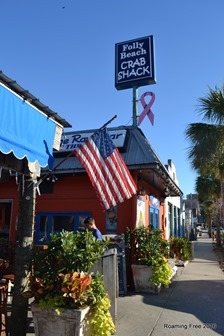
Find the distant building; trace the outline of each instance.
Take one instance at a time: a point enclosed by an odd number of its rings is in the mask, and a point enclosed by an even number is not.
[[[185,209],[185,216],[186,228],[188,233],[193,229],[196,227],[199,222],[200,216],[200,208],[198,200],[198,194],[194,194],[190,193],[192,194],[187,194],[185,199],[183,199],[183,201]]]

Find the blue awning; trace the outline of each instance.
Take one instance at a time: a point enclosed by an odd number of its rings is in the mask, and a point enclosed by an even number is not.
[[[21,98],[12,91],[0,83],[0,151],[5,154],[13,153],[16,158],[21,159],[26,157],[29,162],[33,163],[37,161],[40,167],[45,167],[48,165],[52,169],[53,161],[53,155],[52,155],[54,139],[56,130],[56,123],[49,118],[43,113]]]

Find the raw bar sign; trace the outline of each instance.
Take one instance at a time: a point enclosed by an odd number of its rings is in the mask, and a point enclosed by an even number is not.
[[[84,144],[89,138],[93,133],[92,131],[91,133],[87,131],[88,132],[72,132],[64,133],[62,136],[61,140],[60,151],[71,151],[78,148],[79,146]],[[110,137],[112,140],[115,146],[119,148],[123,148],[125,147],[126,137],[127,133],[126,130],[110,130],[109,133]]]
[[[153,35],[149,36],[116,44],[115,47],[115,86],[117,90],[131,88],[135,86],[137,87],[156,83],[155,77],[154,64],[154,56]]]

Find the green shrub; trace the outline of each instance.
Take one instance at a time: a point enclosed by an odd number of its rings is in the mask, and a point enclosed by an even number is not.
[[[127,229],[126,240],[127,245],[131,250],[132,257],[133,261],[133,264],[153,266],[154,262],[162,256],[168,255],[168,246],[169,246],[167,241],[163,239],[163,231],[156,229],[151,230],[147,227],[140,226],[134,229]]]
[[[169,242],[170,250],[171,255],[176,255],[177,259],[186,260],[190,260],[191,258],[191,247],[188,239],[187,238],[175,237],[171,237]]]
[[[170,283],[170,279],[172,275],[172,271],[170,266],[165,256],[168,255],[169,244],[163,237],[163,233],[161,230],[155,229],[150,230],[148,227],[141,226],[136,228],[132,230],[128,229],[126,236],[126,244],[130,247],[133,264],[142,265],[146,265],[152,268],[153,272],[153,276],[149,280],[156,284],[168,285]]]
[[[91,331],[93,336],[111,335],[115,328],[112,317],[109,310],[110,304],[109,298],[104,286],[103,276],[98,273],[90,273],[91,268],[103,255],[107,246],[107,241],[98,241],[90,231],[76,233],[72,232],[64,231],[60,233],[52,235],[52,239],[48,244],[46,249],[37,251],[34,255],[33,262],[33,269],[29,277],[29,286],[27,291],[23,293],[25,297],[29,298],[34,297],[36,302],[44,309],[53,308],[59,314],[65,309],[76,309],[90,307],[89,323],[92,327]]]

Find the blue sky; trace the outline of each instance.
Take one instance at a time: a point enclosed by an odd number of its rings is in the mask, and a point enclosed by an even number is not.
[[[139,87],[139,98],[144,92],[151,91],[157,96],[152,108],[155,118],[154,126],[145,118],[140,127],[164,164],[171,158],[176,167],[179,186],[185,195],[194,191],[196,174],[192,170],[187,159],[187,144],[184,131],[189,123],[201,121],[200,117],[196,112],[198,98],[206,95],[209,87],[222,86],[224,82],[224,46],[223,41],[224,31],[223,22],[224,4],[223,0],[190,0],[186,1],[176,0],[137,0],[90,0],[86,1],[64,0],[7,0],[0,3],[1,21],[1,43],[0,70],[34,95],[68,121],[73,127],[67,131],[99,128],[116,114],[118,116],[110,126],[132,125],[132,89],[117,91],[114,85],[115,47],[116,43],[146,36],[153,35],[155,44],[156,78],[157,84]],[[139,114],[143,110],[139,102]]]

